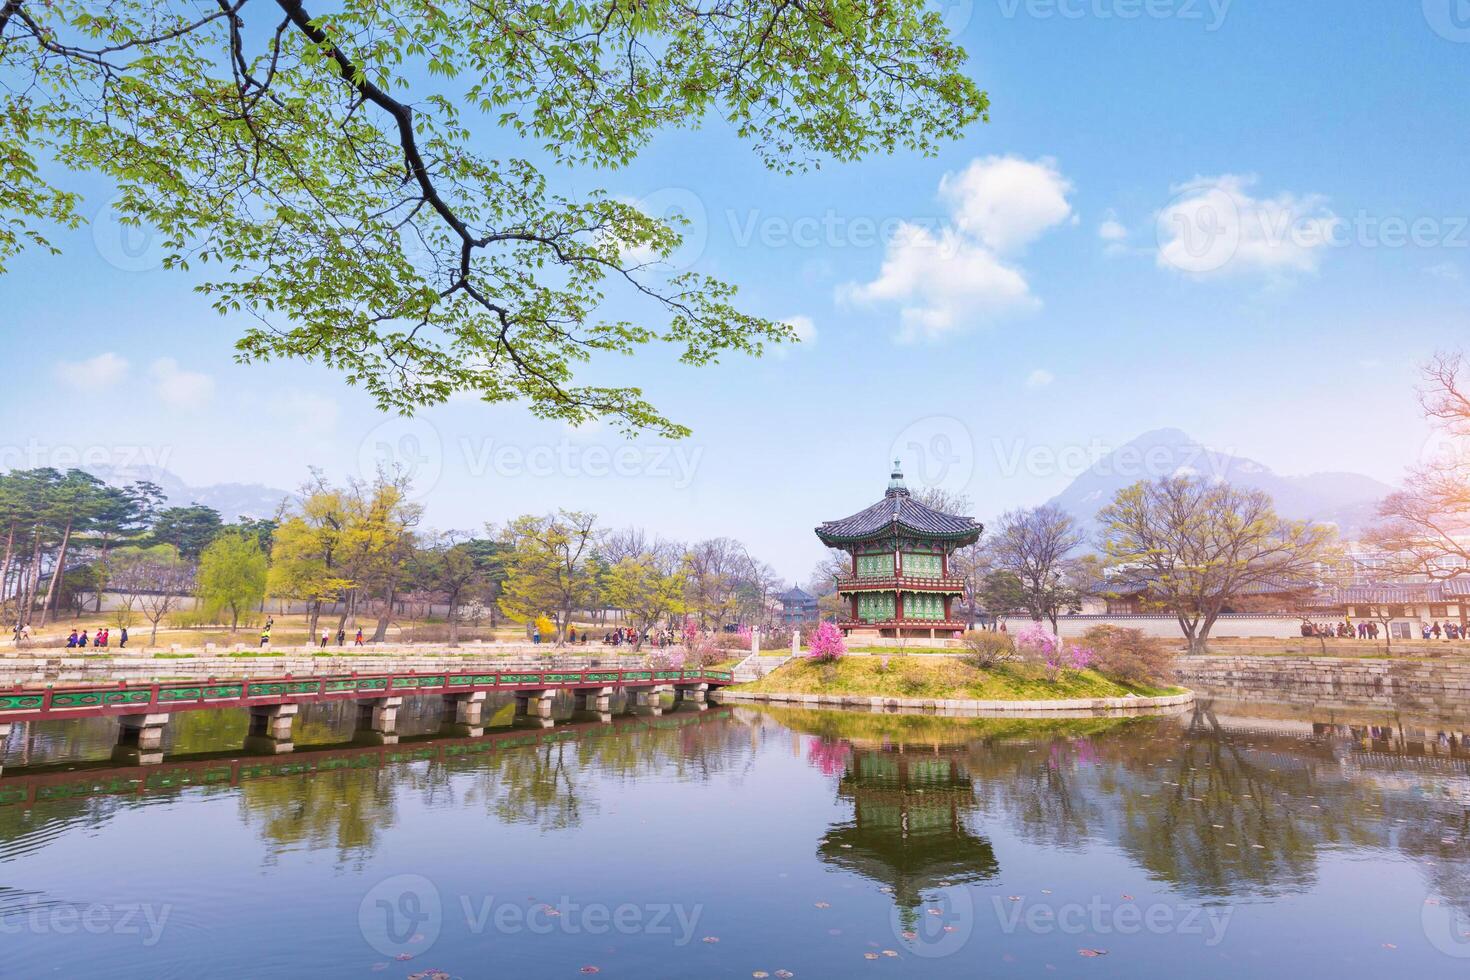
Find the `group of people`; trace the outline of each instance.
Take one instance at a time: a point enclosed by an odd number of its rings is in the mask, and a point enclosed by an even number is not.
[[[341,647],[345,646],[347,635],[344,627],[339,627],[336,633],[336,646]],[[360,628],[355,632],[354,647],[363,647],[365,643],[364,631]],[[328,629],[323,629],[319,639],[319,646],[324,649],[328,646],[330,637]]]
[[[1341,638],[1367,640],[1378,640],[1381,634],[1380,623],[1366,621],[1355,624],[1348,621],[1337,623],[1302,623],[1301,636],[1315,638]],[[1455,640],[1467,638],[1466,628],[1448,620],[1443,623],[1431,622],[1421,624],[1422,639],[1428,640],[1441,638]]]
[[[89,635],[88,631],[73,628],[67,638],[66,648],[84,648],[90,646],[97,648],[106,648],[111,645],[110,628],[98,628],[94,634]],[[118,648],[126,647],[129,637],[127,627],[121,627]]]
[[[617,646],[626,645],[638,645],[640,637],[638,631],[631,627],[619,627],[605,633],[603,639],[604,645]],[[657,648],[672,646],[676,643],[675,631],[669,627],[657,630],[645,630],[641,636],[642,642]]]

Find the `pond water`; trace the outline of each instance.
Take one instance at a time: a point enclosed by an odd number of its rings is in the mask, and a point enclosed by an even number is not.
[[[102,977],[692,977],[1462,977],[1470,975],[1470,758],[1453,724],[1421,729],[1390,716],[1349,726],[1293,712],[1212,703],[1169,717],[1035,722],[716,707],[535,730],[493,727],[483,739],[433,738],[437,706],[408,706],[403,743],[381,748],[345,746],[354,719],[345,704],[303,708],[293,756],[242,757],[243,712],[198,712],[174,720],[167,762],[146,772],[107,762],[116,724],[103,719],[16,727],[0,787],[0,975]]]

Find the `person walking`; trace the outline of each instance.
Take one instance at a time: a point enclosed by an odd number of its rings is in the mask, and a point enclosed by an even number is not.
[[[78,645],[78,631],[74,627],[71,631],[66,644],[67,648],[76,648]]]
[[[346,634],[345,627],[339,626],[336,636],[336,643],[339,648],[345,646]]]
[[[360,627],[356,632],[354,644],[356,647],[360,647],[364,646],[364,635],[362,630]]]
[[[320,648],[324,649],[328,646],[329,640],[329,634],[327,630],[323,628],[320,639]]]
[[[125,648],[129,638],[128,630],[126,626],[120,628],[120,639],[119,648]]]
[[[263,627],[260,638],[260,647],[264,648],[270,645],[271,632],[274,620],[268,619],[267,624]]]

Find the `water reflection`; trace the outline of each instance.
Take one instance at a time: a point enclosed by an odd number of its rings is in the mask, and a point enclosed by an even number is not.
[[[924,962],[925,975],[972,976],[986,963],[1039,972],[1062,956],[1106,945],[1116,974],[1291,975],[1338,942],[1331,968],[1342,977],[1383,972],[1352,949],[1393,950],[1403,975],[1452,976],[1470,947],[1470,762],[1461,728],[1386,716],[1314,715],[1205,701],[1179,716],[1035,721],[737,708],[582,722],[564,712],[554,729],[517,728],[502,704],[482,738],[440,738],[433,708],[407,705],[397,746],[351,746],[352,713],[327,704],[302,711],[294,755],[252,758],[240,752],[244,713],[202,712],[181,716],[163,766],[122,768],[103,761],[115,734],[104,719],[41,727],[13,734],[0,787],[0,924],[95,894],[154,894],[185,909],[199,931],[181,930],[145,957],[117,959],[118,976],[187,972],[224,944],[243,959],[213,975],[256,976],[278,971],[358,976],[367,966],[354,918],[361,897],[385,877],[409,870],[432,879],[448,910],[435,954],[462,976],[484,975],[486,962],[534,973],[553,947],[569,972],[615,949],[629,972],[675,975],[750,974],[776,948],[809,975],[840,975],[875,950],[923,958],[919,921],[948,895],[967,894],[963,941]],[[718,948],[673,948],[642,935],[613,943],[585,935],[483,934],[452,921],[458,898],[478,891],[520,896],[662,896],[705,911]],[[1236,912],[1230,943],[1206,951],[1183,934],[1073,937],[1005,929],[1005,908],[1039,900],[1166,903]],[[92,970],[100,947],[24,930],[5,939],[20,972],[43,965],[76,975]],[[294,883],[292,915],[283,919],[270,891],[278,880]],[[104,853],[128,873],[105,871]]]

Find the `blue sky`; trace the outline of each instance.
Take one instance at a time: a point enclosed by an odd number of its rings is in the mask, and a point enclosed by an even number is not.
[[[294,487],[314,464],[338,478],[368,470],[384,451],[416,462],[431,524],[462,529],[560,505],[595,510],[611,525],[638,524],[677,539],[728,533],[790,577],[804,577],[821,552],[811,527],[864,506],[881,492],[895,450],[917,475],[969,493],[981,518],[1055,494],[1091,455],[1165,425],[1289,473],[1349,469],[1392,481],[1420,455],[1428,433],[1412,396],[1416,365],[1436,349],[1464,345],[1470,296],[1470,100],[1470,8],[1458,0],[1361,4],[1251,0],[962,0],[945,5],[993,102],[992,119],[934,158],[882,157],[793,177],[775,176],[719,125],[662,135],[635,165],[621,171],[559,174],[561,190],[604,188],[692,218],[686,261],[739,284],[746,309],[798,323],[811,342],[776,356],[689,370],[658,349],[600,368],[601,376],[637,384],[695,435],[678,445],[532,421],[521,408],[456,401],[409,421],[384,418],[329,371],[293,363],[237,367],[230,358],[240,325],[215,315],[186,276],[157,269],[147,240],[124,244],[106,216],[107,186],[81,183],[99,225],[60,237],[64,256],[25,255],[0,282],[0,323],[25,339],[0,396],[6,465],[66,461],[68,453],[160,462],[194,484],[236,480]]]

